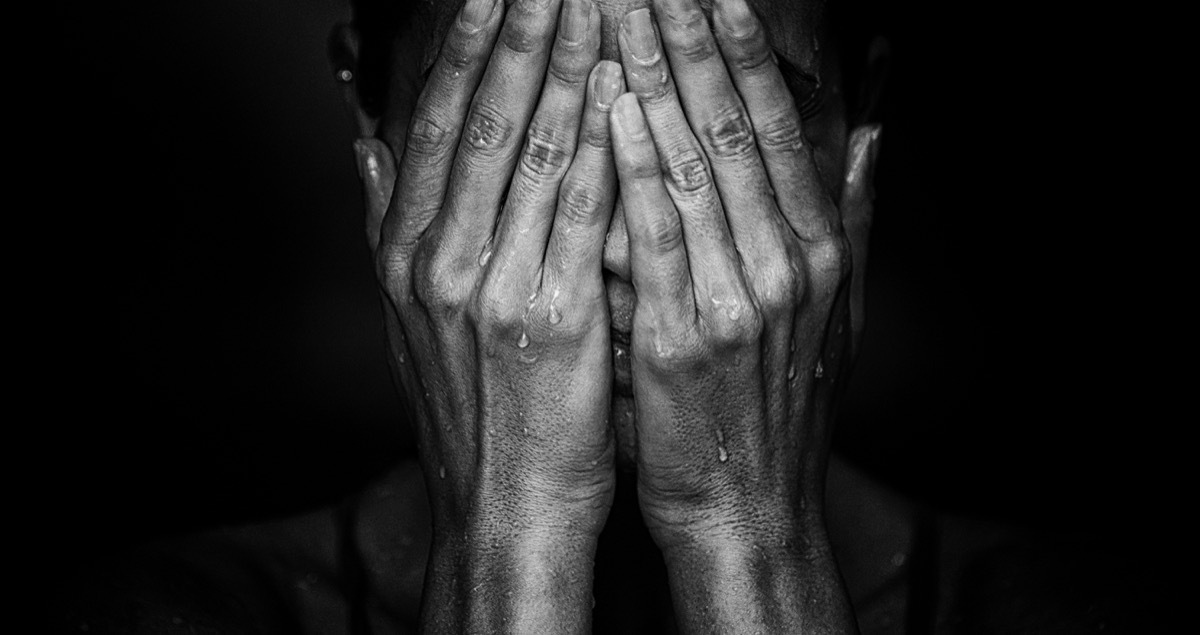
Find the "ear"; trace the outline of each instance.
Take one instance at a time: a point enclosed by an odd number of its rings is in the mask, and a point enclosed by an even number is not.
[[[857,109],[850,121],[856,126],[870,122],[879,121],[881,117],[880,106],[886,78],[890,64],[890,43],[885,37],[877,36],[872,41],[867,51],[866,58],[858,88]]]
[[[378,128],[378,118],[368,115],[361,106],[358,88],[360,39],[357,29],[347,23],[338,23],[331,31],[328,43],[328,52],[335,80],[338,84],[345,104],[353,120],[359,137],[374,137]]]

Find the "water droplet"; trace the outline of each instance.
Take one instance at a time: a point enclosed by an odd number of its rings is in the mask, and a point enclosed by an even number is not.
[[[537,361],[538,357],[539,356],[535,353],[530,352],[521,354],[518,358],[522,363],[531,364]]]
[[[724,444],[725,439],[722,431],[719,428],[716,432],[716,434],[718,445],[718,460],[723,463],[728,460],[729,456]]]
[[[824,372],[823,360],[818,359],[818,361],[815,370],[815,375],[816,379],[823,379],[825,370]]]
[[[485,267],[489,263],[493,253],[492,244],[489,242],[480,254],[478,260],[479,267]]]
[[[789,367],[788,374],[787,376],[789,380],[795,379],[797,372],[794,364]]]
[[[456,70],[452,73],[452,77],[456,78],[460,77],[461,73],[461,72]]]
[[[548,318],[549,323],[554,325],[559,324],[562,320],[562,315],[557,306],[556,301],[559,295],[559,290],[556,289],[551,299],[549,307]]]
[[[796,343],[794,337],[790,342],[790,346],[789,348],[790,352],[795,352],[796,348]]]
[[[523,434],[527,435],[529,434],[529,430],[528,427],[523,427],[522,430]]]
[[[443,479],[445,478],[446,474],[446,470],[444,466],[440,466],[439,469],[439,477]]]
[[[530,343],[530,339],[527,334],[523,329],[516,344],[518,348],[523,349],[527,348]]]

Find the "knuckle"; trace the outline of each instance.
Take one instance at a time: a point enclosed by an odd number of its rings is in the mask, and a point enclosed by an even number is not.
[[[481,156],[496,156],[501,152],[512,135],[513,125],[511,121],[500,112],[488,106],[477,103],[472,106],[464,131],[464,141],[467,147],[472,149]]]
[[[528,130],[525,147],[520,164],[524,172],[529,176],[548,177],[560,174],[566,167],[572,150],[564,137],[566,136],[560,128],[534,122]]]
[[[693,148],[689,148],[671,154],[666,158],[664,167],[667,183],[677,191],[684,194],[695,194],[705,190],[711,186],[711,177],[701,154]]]
[[[541,47],[544,35],[534,28],[526,20],[511,20],[506,23],[500,37],[500,44],[511,51],[520,54],[526,54],[536,51]]]
[[[557,51],[552,57],[547,70],[548,77],[567,87],[572,88],[582,86],[586,80],[591,70],[587,60],[582,56],[570,54],[563,51]]]
[[[594,149],[600,150],[606,154],[610,151],[610,144],[609,129],[606,121],[601,125],[585,125],[581,127],[580,134],[580,143]]]
[[[753,129],[744,110],[739,106],[731,106],[719,111],[714,118],[703,126],[702,134],[714,156],[723,158],[741,156],[755,148],[755,142]]]
[[[473,40],[472,35],[463,34],[458,37],[446,37],[441,52],[441,57],[452,77],[455,71],[461,72],[472,66],[480,58],[480,51],[468,46]]]
[[[437,250],[430,254],[423,244],[418,250],[414,274],[414,292],[416,300],[433,315],[450,315],[460,313],[465,309],[470,293],[470,287],[459,273],[458,263],[443,251]]]
[[[851,272],[850,248],[845,238],[837,235],[831,235],[827,239],[819,241],[808,247],[808,256],[814,275],[813,283],[817,291],[824,290],[831,293],[835,291],[842,280],[847,279]]]
[[[666,253],[683,247],[683,234],[680,220],[677,213],[663,213],[654,215],[649,221],[645,235],[641,237],[647,247],[657,253]]]
[[[562,185],[559,192],[558,214],[569,223],[579,225],[589,225],[596,218],[601,202],[600,192],[594,186],[581,180],[573,179],[566,179]]]
[[[690,63],[697,63],[706,61],[715,56],[717,51],[716,44],[706,24],[702,24],[704,19],[703,15],[698,12],[695,16],[699,19],[692,21],[672,38],[672,51],[679,60]]]
[[[756,286],[756,293],[763,318],[772,322],[785,317],[795,309],[799,295],[798,285],[799,281],[797,272],[791,266],[785,267],[775,267],[759,274]]]
[[[635,81],[640,80],[635,85],[638,98],[644,108],[652,109],[658,106],[671,102],[676,98],[673,84],[662,74],[654,74],[647,79],[639,73],[633,76]]]
[[[507,288],[490,279],[485,281],[470,308],[471,317],[482,332],[495,335],[504,335],[521,328],[526,308],[513,299],[513,295]]]
[[[755,346],[759,342],[763,329],[763,315],[751,304],[747,301],[736,315],[730,312],[715,312],[710,320],[709,328],[712,346],[718,350],[749,347]]]
[[[798,117],[790,111],[781,111],[767,118],[765,123],[756,130],[758,141],[764,149],[780,152],[798,154],[806,149],[804,137],[798,121]]]
[[[409,153],[415,158],[427,158],[436,156],[444,151],[448,136],[448,130],[427,113],[416,113],[411,120],[406,141],[406,146]]]
[[[726,61],[737,69],[749,73],[754,73],[768,68],[773,59],[770,49],[764,45],[755,45],[762,41],[757,37],[753,37],[749,40],[744,40],[731,43],[731,52],[725,56]]]

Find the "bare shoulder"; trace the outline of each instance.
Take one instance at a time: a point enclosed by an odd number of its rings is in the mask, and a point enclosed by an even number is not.
[[[58,632],[143,633],[345,633],[356,623],[369,623],[375,633],[405,633],[415,620],[430,531],[423,483],[416,463],[404,463],[339,504],[280,520],[206,531],[157,542],[89,564],[63,579],[54,593],[50,625]]]

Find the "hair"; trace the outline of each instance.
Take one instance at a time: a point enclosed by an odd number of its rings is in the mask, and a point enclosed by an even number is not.
[[[386,108],[390,62],[393,41],[414,15],[430,9],[432,0],[350,0],[352,15],[351,25],[359,32],[358,64],[355,84],[360,105],[370,116],[380,116]],[[825,5],[822,15],[824,25],[822,31],[839,52],[843,68],[843,85],[857,88],[861,80],[861,66],[872,38],[885,32],[881,0],[822,0]],[[846,90],[847,111],[854,114],[858,109],[857,90]]]

